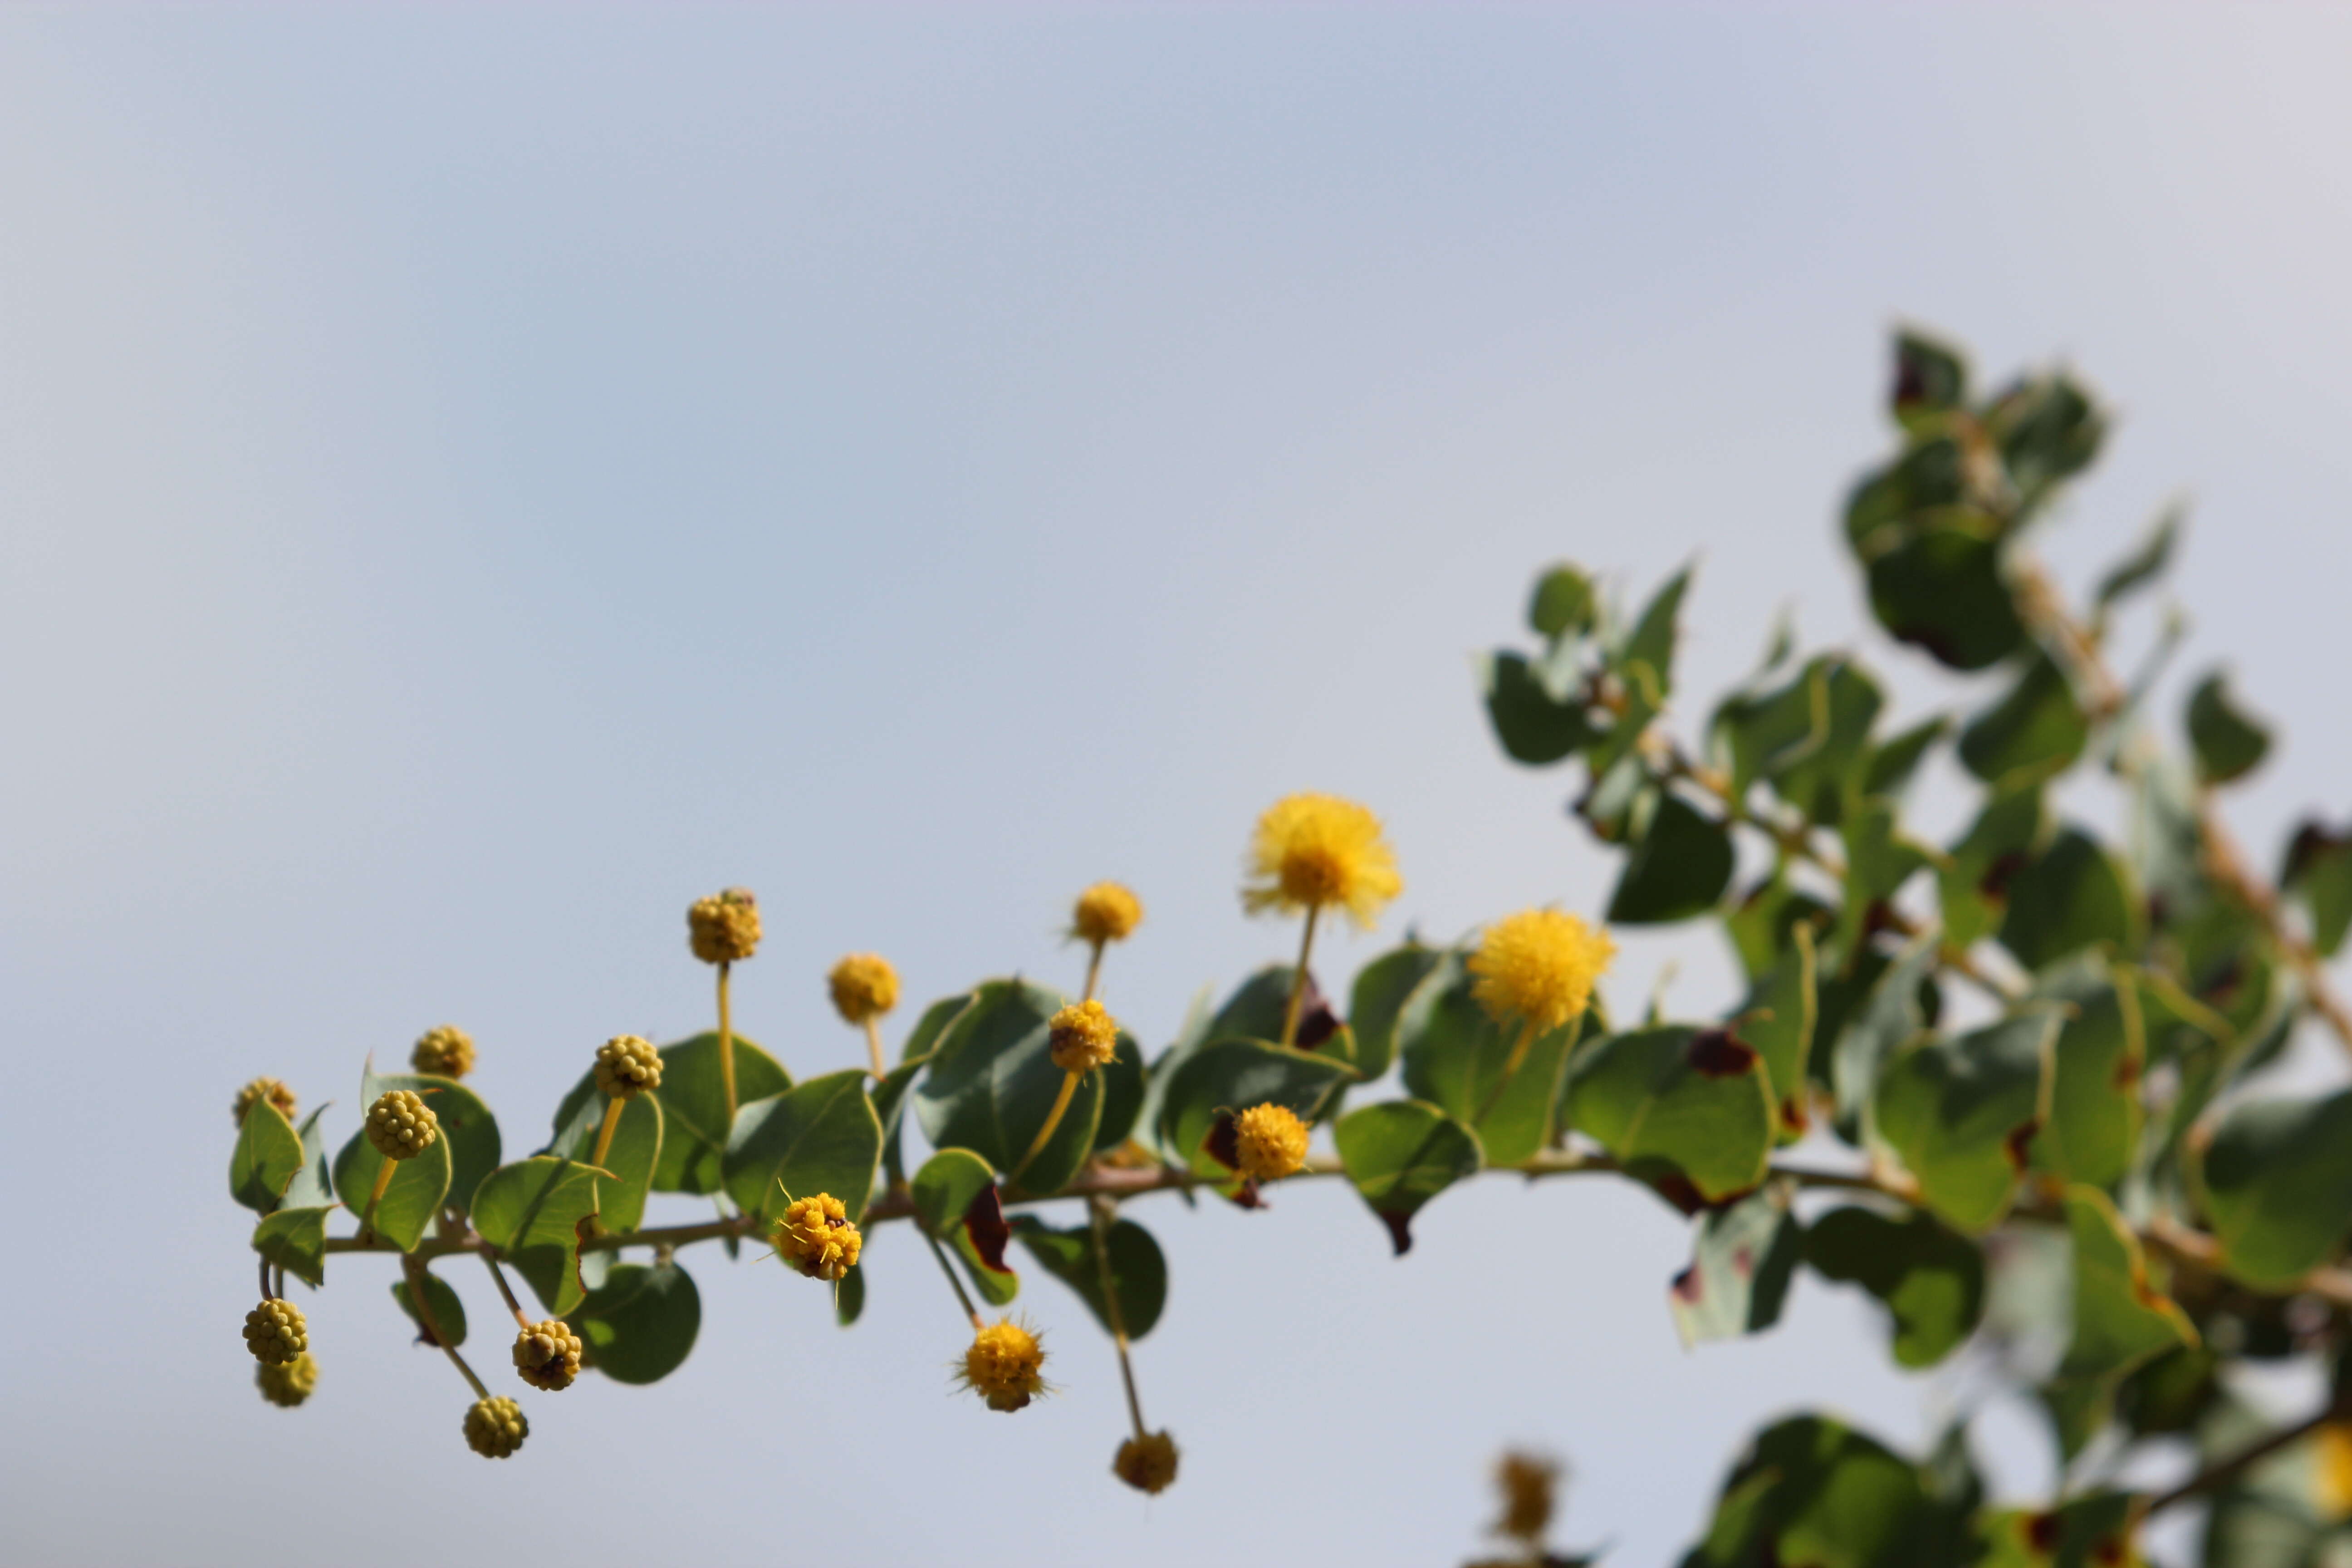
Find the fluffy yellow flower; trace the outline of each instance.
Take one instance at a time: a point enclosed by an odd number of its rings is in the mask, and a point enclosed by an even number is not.
[[[296,1097],[289,1086],[275,1078],[258,1077],[239,1089],[233,1104],[233,1115],[238,1126],[242,1127],[247,1114],[254,1104],[266,1098],[291,1121],[297,1107]]]
[[[412,1051],[412,1065],[417,1073],[457,1079],[465,1078],[472,1069],[478,1058],[474,1044],[467,1033],[453,1025],[443,1025],[429,1030],[417,1040]]]
[[[834,1006],[846,1022],[858,1026],[894,1009],[899,995],[899,981],[893,966],[880,955],[872,953],[853,953],[841,958],[828,973],[829,991]]]
[[[1136,895],[1123,884],[1106,880],[1085,889],[1076,902],[1070,936],[1096,946],[1126,939],[1139,924],[1144,911]]]
[[[1165,1430],[1125,1440],[1118,1450],[1112,1472],[1126,1484],[1154,1496],[1172,1484],[1177,1476],[1179,1451]]]
[[[991,1409],[1009,1413],[1026,1407],[1033,1398],[1049,1392],[1041,1373],[1045,1353],[1035,1333],[1027,1326],[1007,1318],[978,1330],[957,1373],[962,1385],[982,1395]]]
[[[1468,959],[1468,969],[1475,978],[1473,995],[1497,1023],[1517,1018],[1533,1024],[1540,1033],[1556,1029],[1580,1016],[1589,1005],[1595,982],[1607,968],[1617,949],[1612,939],[1574,915],[1549,910],[1528,910],[1486,926],[1478,951]]]
[[[1118,1027],[1116,1020],[1098,1001],[1090,999],[1061,1008],[1049,1020],[1049,1054],[1055,1066],[1066,1072],[1085,1072],[1110,1062],[1116,1055]]]
[[[856,1226],[847,1219],[844,1203],[829,1194],[823,1193],[793,1202],[775,1223],[771,1240],[781,1260],[813,1279],[837,1280],[856,1265],[862,1247],[862,1237]]]
[[[696,957],[712,964],[747,960],[753,955],[762,932],[755,898],[747,889],[736,888],[695,901],[688,910],[690,948]]]
[[[1343,908],[1359,927],[1370,927],[1381,908],[1402,891],[1402,883],[1379,819],[1364,806],[1328,795],[1307,793],[1286,796],[1265,812],[1257,825],[1246,860],[1248,880],[1242,890],[1245,908],[1253,913],[1271,909],[1293,913],[1334,905]]]
[[[1286,1106],[1264,1102],[1242,1111],[1235,1123],[1235,1152],[1237,1166],[1244,1175],[1259,1182],[1278,1180],[1300,1170],[1307,1150],[1309,1135],[1306,1124]]]

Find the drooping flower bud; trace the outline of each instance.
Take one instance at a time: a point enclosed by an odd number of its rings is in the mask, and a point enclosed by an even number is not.
[[[262,1364],[257,1368],[256,1382],[261,1395],[270,1404],[285,1408],[298,1407],[306,1401],[315,1387],[318,1376],[318,1363],[307,1351],[289,1362]]]
[[[515,1399],[494,1395],[478,1400],[468,1408],[464,1422],[465,1438],[471,1449],[483,1457],[502,1459],[511,1456],[521,1447],[529,1432],[528,1422]]]
[[[1114,1459],[1113,1473],[1127,1485],[1154,1496],[1173,1483],[1177,1476],[1179,1451],[1169,1434],[1164,1430],[1124,1440]]]
[[[299,1359],[308,1349],[307,1327],[303,1312],[292,1302],[275,1298],[264,1300],[246,1315],[243,1333],[251,1354],[265,1366],[290,1364]]]

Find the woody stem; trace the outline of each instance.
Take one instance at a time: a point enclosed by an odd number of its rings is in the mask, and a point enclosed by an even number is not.
[[[609,1098],[607,1107],[589,1163],[599,1167],[603,1166],[617,1131],[626,1101],[618,1095]]]
[[[485,1400],[491,1398],[489,1391],[444,1335],[434,1317],[426,1287],[427,1271],[423,1262],[412,1253],[404,1257],[403,1267],[409,1287],[409,1294],[420,1324],[436,1343],[441,1348],[480,1399]]]
[[[277,1299],[276,1295],[271,1287],[269,1260],[264,1257],[259,1259],[261,1298],[266,1301]]]
[[[1494,1108],[1520,1068],[1530,1049],[1537,1034],[1536,1021],[1530,1018],[1524,1021],[1521,1032],[1504,1066],[1501,1076],[1478,1110],[1475,1121],[1482,1121]]]
[[[982,1328],[982,1320],[937,1237],[919,1220],[917,1226],[975,1331]]]
[[[1132,1426],[1139,1442],[1146,1434],[1131,1360],[1129,1343],[1108,1250],[1108,1238],[1115,1205],[1108,1199],[1098,1196],[1089,1200],[1093,1244],[1106,1310],[1114,1338]]]
[[[730,1010],[730,963],[723,961],[718,964],[717,987],[718,1020],[720,1072],[726,1131],[731,1131],[738,1106],[737,1088]]]
[[[1308,973],[1308,966],[1320,909],[1320,904],[1310,904],[1307,909],[1299,956],[1286,1005],[1279,1043],[1286,1047],[1295,1045]]]
[[[486,1247],[481,1255],[500,1295],[520,1326],[526,1330],[533,1326],[504,1277],[495,1254]]]

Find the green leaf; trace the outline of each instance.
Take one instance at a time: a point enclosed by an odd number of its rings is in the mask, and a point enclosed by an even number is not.
[[[266,1260],[315,1288],[322,1287],[326,1219],[336,1205],[330,1205],[282,1207],[262,1217],[254,1233],[253,1247]]]
[[[1551,1143],[1558,1127],[1558,1106],[1568,1059],[1581,1027],[1581,1018],[1536,1037],[1507,1083],[1505,1073],[1521,1034],[1520,1025],[1498,1025],[1475,998],[1467,952],[1457,948],[1445,953],[1406,999],[1396,1026],[1405,1089],[1475,1129],[1487,1162],[1498,1166],[1517,1165]]]
[[[1939,897],[1947,942],[1962,951],[1997,929],[2009,902],[2011,886],[2018,872],[2030,863],[2042,830],[2042,790],[2037,781],[1994,792],[1938,872]]]
[[[1838,946],[1849,952],[1864,942],[1906,880],[1928,863],[1928,853],[1900,832],[1894,805],[1884,800],[1869,800],[1846,816],[1842,833],[1847,861],[1845,900],[1837,934]]]
[[[661,1106],[664,1136],[651,1184],[654,1191],[714,1194],[721,1190],[723,1152],[730,1136],[717,1033],[708,1031],[662,1047],[663,1079],[656,1096]],[[731,1036],[739,1108],[788,1090],[793,1080],[773,1057],[740,1035]]]
[[[985,1160],[967,1149],[943,1149],[933,1154],[912,1179],[911,1194],[917,1217],[935,1236],[945,1236],[961,1227],[971,1201],[994,1182],[995,1173]]]
[[[1727,826],[1705,816],[1674,794],[1661,792],[1647,823],[1636,825],[1636,842],[1613,894],[1606,920],[1619,925],[1670,923],[1706,913],[1717,905],[1728,883],[1734,865],[1734,851]]]
[[[1874,975],[1857,972],[1854,981],[1866,984],[1866,1000],[1833,1034],[1828,1066],[1841,1125],[1858,1125],[1864,1108],[1870,1103],[1886,1064],[1928,1026],[1921,993],[1936,969],[1937,939],[1932,931],[1914,939],[1891,963],[1885,963]],[[1830,1018],[1833,992],[1823,986],[1819,1004],[1824,1023]]]
[[[902,1130],[908,1098],[916,1079],[928,1066],[939,1035],[972,1004],[970,993],[936,1001],[922,1015],[909,1037],[900,1061],[873,1088],[870,1097],[884,1133],[883,1163],[887,1181],[895,1184],[904,1179]]]
[[[1957,508],[1936,521],[1908,530],[1891,529],[1866,547],[1867,581],[1873,612],[1893,637],[1919,647],[1948,668],[1963,671],[1981,670],[2010,656],[2025,642],[2025,630],[2001,572],[1997,526],[1987,515]]]
[[[2012,486],[2019,491],[2021,516],[2036,509],[2059,484],[2087,466],[2095,457],[2104,436],[2104,420],[2086,394],[2069,377],[2061,373],[2023,381],[2005,393],[1984,413],[1984,426],[2000,450]]]
[[[935,1148],[970,1148],[1008,1176],[1020,1167],[1063,1087],[1064,1072],[1050,1060],[1048,1021],[1065,1002],[1060,993],[1017,979],[988,981],[977,988],[975,1002],[939,1037],[929,1070],[913,1092],[913,1104],[926,1137]],[[1093,1148],[1106,1089],[1100,1073],[1088,1073],[1080,1082],[1061,1123],[1045,1147],[1018,1176],[1023,1190],[1048,1194],[1066,1185]]]
[[[1896,419],[1911,428],[1964,406],[1967,395],[1967,374],[1964,361],[1955,350],[1918,333],[1905,330],[1897,334],[1895,348],[1895,373],[1890,405]]]
[[[991,1306],[1005,1306],[1017,1298],[1020,1289],[1020,1275],[1008,1263],[1003,1268],[992,1268],[981,1257],[968,1225],[957,1225],[948,1234],[948,1243],[960,1258],[976,1293]]]
[[[1396,1057],[1398,1018],[1410,995],[1443,958],[1443,951],[1412,941],[1371,961],[1358,973],[1351,990],[1349,1023],[1354,1036],[1356,1068],[1365,1082],[1371,1082],[1384,1074]]]
[[[1332,1095],[1354,1076],[1343,1063],[1257,1040],[1230,1039],[1210,1042],[1181,1063],[1171,1076],[1162,1104],[1162,1144],[1198,1174],[1221,1183],[1232,1182],[1234,1173],[1206,1151],[1204,1144],[1220,1110],[1243,1110],[1262,1103],[1283,1105],[1310,1123],[1318,1118]]]
[[[866,1292],[866,1280],[862,1263],[848,1269],[836,1284],[835,1300],[835,1314],[838,1326],[845,1328],[852,1327],[863,1314]]]
[[[1924,1204],[1957,1229],[1975,1235],[1990,1228],[2006,1214],[2034,1135],[2046,1116],[2046,1089],[2054,1042],[2062,1021],[2054,1011],[2045,1010],[2014,1017],[1958,1037],[1924,1041],[1891,1061],[1881,1076],[1874,1101],[1877,1133],[1917,1181]]]
[[[450,1174],[446,1202],[461,1214],[467,1211],[474,1190],[483,1177],[500,1163],[501,1138],[496,1120],[485,1102],[475,1092],[452,1079],[419,1074],[376,1076],[371,1065],[363,1076],[362,1113],[384,1092],[400,1089],[418,1093],[434,1111],[448,1152]],[[360,1187],[356,1195],[363,1202],[367,1188]]]
[[[841,1200],[854,1222],[862,1215],[872,1191],[881,1149],[881,1125],[864,1089],[867,1075],[861,1069],[848,1069],[805,1080],[788,1091],[742,1106],[722,1166],[727,1194],[744,1215],[755,1217],[763,1227],[793,1201],[824,1193]]]
[[[2128,1493],[2102,1491],[2071,1500],[2052,1511],[2018,1509],[1988,1510],[1978,1524],[1984,1553],[1976,1559],[1974,1568],[2145,1568],[2147,1561],[2131,1544],[2139,1500]],[[2252,1564],[2204,1558],[2214,1568],[2252,1568]]]
[[[2284,1288],[2339,1253],[2352,1226],[2352,1089],[2321,1099],[2253,1100],[2236,1106],[2211,1129],[2191,1138],[2189,1173],[2228,1272],[2252,1286]]]
[[[1893,545],[1906,531],[1906,525],[1922,513],[1942,513],[1957,508],[1969,495],[1959,443],[1947,436],[1912,444],[1899,458],[1861,480],[1850,497],[1844,520],[1848,541],[1864,562]]]
[[[598,1173],[596,1168],[543,1154],[499,1168],[485,1178],[476,1194],[472,1219],[478,1233],[525,1278],[548,1311],[567,1317],[587,1296],[579,1266],[580,1227],[596,1213]]]
[[[1141,1226],[1122,1217],[1111,1226],[1106,1238],[1106,1249],[1123,1324],[1129,1340],[1140,1340],[1157,1324],[1165,1303],[1167,1279],[1164,1258],[1155,1239]],[[1014,1221],[1014,1235],[1046,1270],[1076,1291],[1108,1331],[1112,1325],[1090,1227],[1054,1230],[1024,1214]]]
[[[2058,1374],[2062,1379],[2094,1378],[2115,1380],[2166,1351],[2198,1346],[2198,1331],[2179,1307],[2151,1286],[2140,1245],[2105,1193],[2079,1184],[2067,1190],[2066,1207],[2074,1250],[2075,1282],[2073,1337]]]
[[[567,1316],[584,1344],[583,1363],[622,1384],[650,1384],[671,1373],[688,1358],[698,1332],[700,1310],[698,1293],[688,1272],[674,1263],[651,1267],[634,1263],[614,1263],[603,1284]]]
[[[2183,513],[2174,509],[2159,518],[2145,540],[2104,576],[2095,592],[2095,604],[2102,612],[2158,578],[2168,566],[2184,521]]]
[[[1584,633],[1593,626],[1599,606],[1592,582],[1581,570],[1562,563],[1549,569],[1538,579],[1528,610],[1528,623],[1538,635],[1555,641],[1568,635]]]
[[[1139,1043],[1131,1033],[1122,1028],[1118,1033],[1113,1059],[1097,1071],[1103,1087],[1102,1107],[1092,1148],[1097,1153],[1115,1150],[1131,1138],[1142,1109],[1145,1091],[1145,1072]]]
[[[1285,963],[1261,967],[1238,986],[1210,1021],[1204,1040],[1236,1038],[1279,1042],[1296,966]],[[1356,1047],[1352,1030],[1332,1013],[1310,969],[1307,994],[1302,1000],[1297,1046],[1312,1054],[1352,1063]]]
[[[432,1321],[430,1329],[417,1311],[406,1280],[396,1280],[389,1287],[398,1307],[418,1326],[420,1338],[428,1343],[436,1342],[434,1330],[446,1336],[449,1349],[462,1348],[467,1336],[467,1321],[462,1301],[448,1283],[432,1272],[425,1272],[425,1296]]]
[[[600,1222],[607,1232],[633,1231],[641,1225],[651,1182],[659,1165],[665,1129],[657,1093],[637,1095],[625,1103],[614,1140],[600,1164],[614,1179],[599,1183]],[[584,1163],[592,1162],[608,1104],[607,1097],[595,1086],[592,1070],[574,1086],[556,1111],[553,1138],[545,1152]]]
[[[2338,836],[2314,820],[2300,826],[2289,846],[2280,880],[2284,890],[2303,903],[2311,919],[2314,946],[2323,956],[2333,956],[2341,949],[2348,931],[2352,932],[2352,833]]]
[[[1478,679],[1490,721],[1505,753],[1517,762],[1536,767],[1559,762],[1592,742],[1598,733],[1588,721],[1586,705],[1579,695],[1558,700],[1546,687],[1537,669],[1519,653],[1499,650],[1477,659]]]
[[[1614,660],[1623,679],[1643,690],[1651,707],[1661,707],[1672,689],[1673,666],[1678,636],[1678,613],[1692,574],[1687,567],[1669,577],[1646,605]]]
[[[1476,1135],[1465,1125],[1426,1101],[1408,1099],[1366,1105],[1339,1119],[1333,1132],[1343,1168],[1354,1187],[1387,1227],[1396,1255],[1411,1248],[1411,1220],[1425,1204],[1453,1184],[1475,1173],[1483,1162]]]
[[[2081,754],[2088,736],[2088,723],[2062,669],[2045,654],[2036,654],[2023,668],[2015,685],[1995,705],[1969,721],[1960,735],[1958,750],[1961,761],[1970,773],[1986,783],[2007,785],[2053,776],[2071,765]]]
[[[287,1208],[330,1205],[335,1200],[324,1145],[322,1121],[326,1105],[314,1110],[301,1125],[302,1164],[286,1188],[279,1205]]]
[[[1765,1331],[1777,1323],[1801,1247],[1801,1229],[1789,1211],[1794,1186],[1784,1180],[1772,1182],[1735,1205],[1706,1214],[1698,1223],[1692,1263],[1674,1279],[1668,1292],[1670,1310],[1685,1346]]]
[[[2037,994],[2063,1003],[2068,1010],[2056,1045],[2049,1121],[2033,1142],[2033,1164],[2066,1181],[2109,1188],[2124,1177],[2139,1145],[2145,1114],[2138,1090],[2147,1058],[2137,989],[2126,973],[2120,980],[2104,962],[2093,960],[2058,973]]]
[[[415,1250],[447,1195],[451,1173],[451,1140],[441,1136],[424,1152],[399,1163],[367,1226],[379,1238],[404,1251]],[[355,1133],[338,1154],[334,1167],[334,1186],[356,1216],[365,1216],[369,1194],[384,1161],[362,1133]]]
[[[1764,1430],[1731,1473],[1707,1535],[1684,1560],[1684,1568],[1755,1568],[1767,1563],[1805,1564],[1807,1568],[1956,1568],[1959,1561],[1937,1539],[1947,1524],[1932,1503],[1922,1471],[1867,1436],[1822,1416],[1798,1416]]]
[[[1861,1207],[1843,1207],[1822,1216],[1805,1235],[1805,1260],[1826,1279],[1859,1285],[1885,1304],[1892,1317],[1892,1353],[1899,1365],[1915,1369],[1937,1365],[1966,1339],[1979,1321],[1984,1300],[1985,1269],[1979,1248],[1923,1212],[1897,1220]]]
[[[1570,1085],[1573,1124],[1626,1164],[1662,1163],[1685,1177],[1702,1199],[1711,1204],[1752,1189],[1763,1180],[1774,1139],[1775,1110],[1760,1055],[1727,1032],[1675,1026],[1609,1037],[1588,1047]]]
[[[2210,674],[2194,689],[2186,709],[2186,725],[2201,782],[2211,785],[2231,782],[2252,771],[2265,757],[2271,743],[2268,728],[2246,714],[2231,698],[2224,675],[2218,671]]]
[[[2008,907],[2000,929],[2000,940],[2028,970],[2041,970],[2098,942],[2126,952],[2137,945],[2140,911],[2118,862],[2084,831],[2071,826],[2062,831],[2044,851],[2014,876],[2008,887]]]
[[[1742,897],[1735,906],[1719,913],[1726,931],[1749,981],[1756,981],[1771,972],[1794,943],[1796,928],[1802,925],[1814,932],[1829,928],[1832,913],[1821,900],[1792,886],[1778,870]]]
[[[284,1113],[267,1099],[257,1099],[243,1116],[228,1171],[231,1195],[238,1203],[265,1215],[276,1207],[304,1163],[303,1141]]]
[[[1798,925],[1792,942],[1772,970],[1756,981],[1729,1027],[1760,1055],[1774,1101],[1780,1142],[1792,1142],[1807,1130],[1806,1070],[1811,1053],[1817,1015],[1816,957],[1810,927]]]
[[[1952,722],[1948,717],[1938,715],[1911,728],[1870,749],[1861,784],[1864,795],[1894,798],[1902,795],[1927,752],[1951,731]]]

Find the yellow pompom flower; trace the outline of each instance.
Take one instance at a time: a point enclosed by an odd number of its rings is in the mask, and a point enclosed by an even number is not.
[[[1081,1073],[1108,1064],[1116,1055],[1118,1029],[1117,1021],[1099,1002],[1090,999],[1061,1007],[1049,1020],[1049,1053],[1055,1065],[1068,1073]]]
[[[1235,1155],[1238,1168],[1244,1176],[1260,1183],[1281,1179],[1297,1172],[1303,1165],[1310,1137],[1306,1123],[1286,1106],[1264,1102],[1242,1111],[1235,1122]]]
[[[1401,893],[1402,883],[1378,817],[1360,805],[1324,794],[1304,793],[1284,797],[1260,816],[1246,860],[1248,879],[1242,892],[1245,908],[1253,913],[1271,909],[1294,913],[1334,905],[1344,909],[1359,927],[1369,927],[1382,906]]]
[[[863,1246],[858,1227],[847,1218],[845,1205],[830,1194],[822,1193],[793,1202],[775,1224],[771,1239],[777,1255],[787,1265],[813,1279],[837,1280],[857,1263]]]
[[[695,901],[688,910],[690,948],[697,958],[712,964],[744,961],[752,956],[761,937],[761,921],[754,897],[747,889],[734,888]]]
[[[1154,1496],[1172,1484],[1177,1476],[1179,1451],[1165,1430],[1125,1440],[1117,1452],[1112,1472],[1128,1485]]]
[[[297,1108],[296,1097],[289,1086],[279,1079],[264,1076],[251,1080],[239,1089],[233,1103],[233,1115],[238,1126],[242,1127],[247,1114],[255,1103],[266,1099],[291,1121]]]
[[[2352,1516],[2352,1424],[2338,1421],[2324,1424],[2314,1435],[2315,1463],[2313,1468],[2314,1503],[2322,1519],[2331,1523]]]
[[[429,1030],[417,1040],[412,1051],[412,1067],[419,1073],[460,1079],[472,1070],[477,1059],[475,1044],[465,1031],[452,1025],[443,1025]]]
[[[981,1394],[992,1409],[1010,1413],[1025,1407],[1034,1398],[1049,1392],[1041,1375],[1045,1353],[1036,1335],[1028,1326],[1007,1318],[978,1330],[957,1373],[962,1385]]]
[[[1549,1032],[1580,1016],[1589,1005],[1594,984],[1616,953],[1614,941],[1576,916],[1551,910],[1530,910],[1501,919],[1486,928],[1478,950],[1466,963],[1475,980],[1472,994],[1496,1023],[1517,1019],[1531,1025],[1540,1033]]]
[[[878,953],[854,953],[845,956],[829,971],[828,983],[832,1003],[843,1019],[858,1026],[894,1009],[899,995],[899,980],[893,966]]]
[[[1131,890],[1118,882],[1101,881],[1084,889],[1076,902],[1070,936],[1096,946],[1124,940],[1138,927],[1143,916],[1142,905]]]

